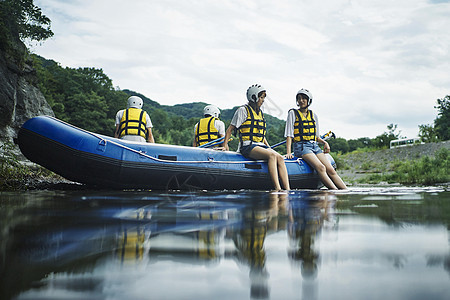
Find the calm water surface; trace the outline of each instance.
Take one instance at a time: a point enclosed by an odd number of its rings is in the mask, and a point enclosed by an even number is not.
[[[40,191],[17,193],[0,193],[0,299],[450,299],[450,192],[438,187],[424,188],[354,188],[347,192],[335,193],[324,191],[294,191],[287,195],[260,191],[202,192],[177,192],[169,193],[134,191]]]

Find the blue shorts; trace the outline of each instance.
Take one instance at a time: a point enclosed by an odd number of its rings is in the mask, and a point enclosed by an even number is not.
[[[241,146],[239,151],[244,157],[249,158],[250,153],[252,149],[258,146],[266,149],[269,148],[267,145],[263,144],[256,144],[252,143],[246,146]]]
[[[322,150],[316,142],[296,142],[298,143],[294,143],[294,155],[297,157],[301,158],[303,155],[311,153],[315,154],[319,154],[323,152]]]

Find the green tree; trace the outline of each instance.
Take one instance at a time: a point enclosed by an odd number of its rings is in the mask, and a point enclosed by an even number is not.
[[[437,142],[439,139],[436,132],[435,128],[430,124],[426,125],[419,125],[419,133],[418,135],[422,142],[428,143],[433,142]]]
[[[349,151],[349,146],[347,141],[343,138],[337,138],[333,139],[330,139],[326,141],[329,143],[331,150],[331,151],[335,152],[346,153]]]
[[[151,119],[155,129],[157,130],[155,136],[155,142],[159,142],[164,143],[158,139],[160,139],[167,134],[171,126],[169,119],[168,113],[161,109],[154,109],[149,112],[150,116]]]
[[[125,108],[127,96],[123,91],[115,90],[112,84],[112,80],[105,74],[102,69],[88,68],[63,68],[57,63],[51,60],[47,60],[39,56],[33,55],[34,63],[38,79],[38,86],[53,109],[56,117],[60,119],[87,130],[100,133],[107,135],[112,135],[115,127],[114,123],[116,112],[121,109]]]
[[[362,137],[364,138],[354,139],[348,140],[348,147],[349,152],[355,151],[355,150],[369,147],[373,144],[372,143],[371,139],[367,137]]]
[[[50,28],[51,20],[42,13],[41,9],[35,5],[34,6],[33,0],[4,0],[0,2],[0,48],[16,58],[20,58],[26,50],[22,42],[26,39],[29,39],[33,41],[42,41],[54,35]]]
[[[68,97],[66,104],[66,111],[69,116],[69,123],[82,128],[85,128],[91,131],[105,134],[112,135],[114,128],[114,119],[107,118],[108,107],[104,98],[92,91],[89,94],[83,93],[76,94]]]
[[[450,96],[448,95],[441,99],[437,99],[437,106],[434,107],[438,109],[438,115],[436,119],[434,121],[434,127],[437,135],[439,139],[444,141],[450,139]]]
[[[378,148],[388,148],[390,143],[390,141],[401,138],[400,133],[402,132],[398,131],[397,133],[397,124],[392,123],[388,125],[387,126],[388,131],[376,137],[372,140],[372,145]]]

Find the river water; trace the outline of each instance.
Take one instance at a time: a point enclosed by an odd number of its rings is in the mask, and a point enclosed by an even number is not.
[[[0,258],[0,299],[450,299],[450,192],[440,187],[415,188],[397,187],[393,188],[353,188],[346,192],[310,191],[293,191],[286,195],[262,191],[192,192],[110,191],[77,190],[0,193],[0,223],[1,227]]]

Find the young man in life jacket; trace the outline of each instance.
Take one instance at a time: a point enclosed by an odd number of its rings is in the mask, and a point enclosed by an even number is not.
[[[212,105],[206,105],[203,110],[204,116],[194,127],[194,137],[193,146],[198,147],[222,137],[225,135],[225,125],[223,121],[219,120],[220,113],[220,109],[216,106]],[[219,147],[223,144],[221,143],[215,146]]]
[[[330,147],[328,143],[320,137],[318,127],[319,129],[317,115],[308,109],[312,101],[312,95],[307,89],[302,89],[297,92],[296,101],[299,109],[293,109],[289,110],[285,128],[285,132],[287,152],[286,158],[293,158],[291,147],[293,143],[294,152],[294,156],[301,158],[316,170],[323,184],[330,189],[347,189],[346,185],[339,176],[317,143],[324,144],[324,149],[325,153],[330,153]]]
[[[115,121],[116,127],[114,137],[132,141],[145,142],[154,143],[154,138],[152,132],[152,123],[150,117],[146,111],[142,110],[143,101],[140,97],[136,96],[130,96],[127,101],[127,109],[121,110],[117,112]]]
[[[267,160],[269,173],[274,188],[278,191],[282,190],[281,184],[285,190],[290,190],[289,178],[283,156],[271,149],[265,137],[266,131],[266,123],[261,107],[263,105],[266,95],[266,90],[260,85],[255,84],[248,88],[247,93],[248,104],[240,107],[236,111],[228,128],[225,134],[223,148],[228,151],[228,140],[233,132],[237,129],[239,136],[239,146],[238,151],[245,157],[255,159]]]

